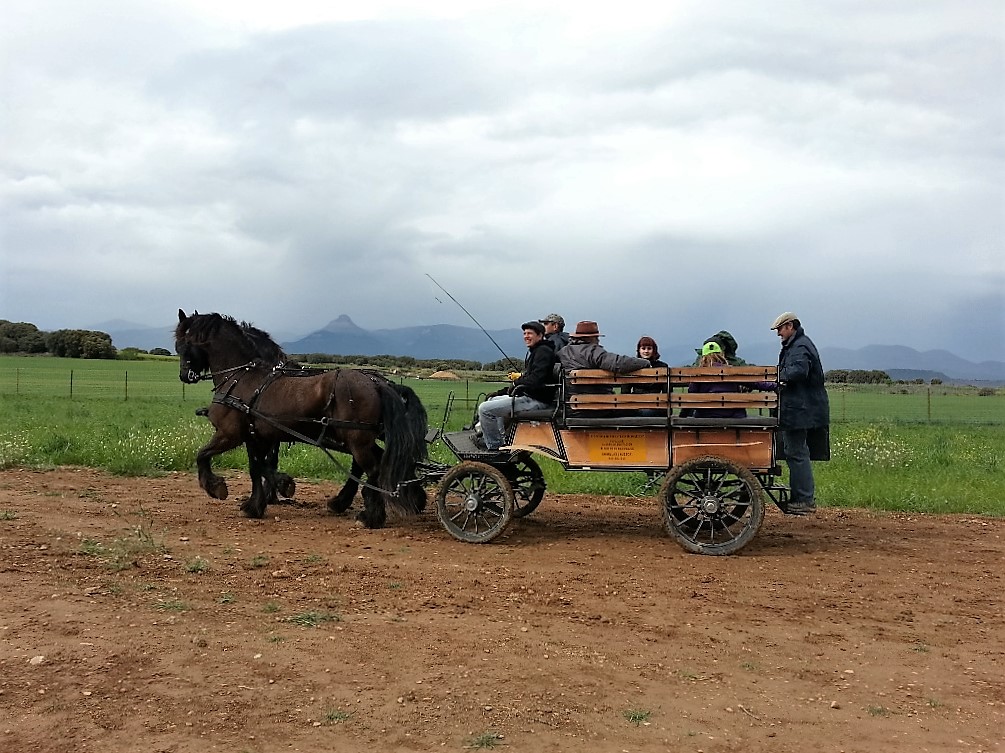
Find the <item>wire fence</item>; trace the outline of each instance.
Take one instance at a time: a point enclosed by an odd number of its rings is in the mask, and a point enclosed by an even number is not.
[[[174,400],[203,399],[206,393],[205,386],[187,385],[179,381],[175,372],[173,381],[165,377],[163,367],[152,369],[143,362],[137,362],[126,369],[90,368],[85,367],[72,369],[35,367],[6,369],[0,368],[0,395],[13,395],[41,397],[64,397],[78,399],[115,399],[128,400],[133,398],[170,399]]]
[[[210,384],[185,385],[178,379],[176,362],[137,361],[127,363],[86,361],[68,368],[61,364],[49,366],[42,360],[24,367],[0,365],[0,394],[45,398],[61,397],[76,400],[106,399],[126,401],[140,399],[207,402],[211,392]],[[871,422],[1005,425],[1005,388],[944,385],[893,384],[889,385],[828,385],[832,422]],[[454,409],[466,413],[472,412],[480,397],[499,388],[503,383],[465,379],[446,382],[429,379],[395,379],[412,387],[426,404],[432,421],[437,421],[449,394],[453,393]]]

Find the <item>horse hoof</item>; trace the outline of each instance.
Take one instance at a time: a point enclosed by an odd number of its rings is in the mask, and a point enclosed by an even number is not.
[[[207,487],[207,491],[210,497],[220,500],[224,500],[227,499],[229,492],[226,482],[221,479],[217,482],[212,483]]]
[[[350,497],[349,501],[343,500],[337,496],[329,499],[327,503],[327,506],[330,512],[334,514],[343,514],[348,511],[351,506],[353,501]]]
[[[239,507],[246,517],[256,519],[260,519],[264,517],[265,511],[264,507],[260,508],[255,504],[250,504],[246,502]]]
[[[287,476],[286,478],[280,478],[277,482],[276,488],[280,496],[291,500],[295,495],[296,489],[296,485],[295,480],[291,477]]]
[[[382,520],[376,521],[367,516],[365,511],[361,511],[356,518],[357,522],[361,524],[368,529],[380,529],[384,527],[384,521]]]

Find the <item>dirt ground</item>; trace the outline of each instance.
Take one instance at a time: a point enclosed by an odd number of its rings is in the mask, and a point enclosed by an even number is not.
[[[376,532],[358,528],[351,517],[331,517],[322,506],[335,487],[301,483],[294,503],[270,507],[266,520],[244,519],[236,504],[250,489],[240,475],[230,475],[231,498],[223,503],[206,497],[190,474],[128,480],[85,469],[0,471],[0,751],[13,752],[395,751],[490,749],[592,753],[630,751],[862,751],[999,751],[1005,726],[1005,520],[823,510],[813,518],[785,518],[772,508],[757,539],[736,557],[687,555],[663,533],[654,499],[548,495],[534,515],[514,521],[498,541],[482,546],[457,542],[438,524],[434,510]]]

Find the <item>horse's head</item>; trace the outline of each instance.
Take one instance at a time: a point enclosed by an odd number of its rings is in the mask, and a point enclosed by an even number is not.
[[[204,374],[210,371],[208,355],[205,349],[195,343],[181,342],[175,344],[179,358],[179,378],[183,383],[194,384],[201,380]]]
[[[287,357],[279,345],[275,343],[267,333],[246,323],[239,323],[231,317],[216,313],[202,314],[195,312],[190,316],[179,308],[179,321],[175,333],[175,347],[180,359],[180,380],[187,383],[194,383],[205,377],[207,372],[218,372],[253,365],[272,367],[286,362]]]
[[[179,323],[175,332],[175,349],[179,357],[180,366],[179,377],[183,383],[193,384],[198,382],[204,373],[210,370],[208,353],[204,347],[193,340],[192,331],[198,313],[196,312],[190,317],[185,314],[183,310],[179,309]]]

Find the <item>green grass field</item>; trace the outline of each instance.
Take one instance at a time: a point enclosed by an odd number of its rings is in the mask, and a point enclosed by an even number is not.
[[[210,402],[210,384],[182,386],[177,377],[177,358],[137,361],[83,361],[72,359],[0,357],[0,467],[82,465],[125,475],[144,475],[193,470],[195,453],[213,432],[207,420],[194,416],[195,409]],[[1005,515],[1005,492],[1001,481],[1005,446],[1005,394],[979,395],[975,388],[895,386],[832,390],[832,462],[815,464],[820,504],[892,510]],[[440,426],[451,392],[454,400],[446,429],[457,429],[469,422],[478,395],[498,388],[499,382],[447,382],[407,379],[426,405],[431,426]],[[652,496],[641,473],[566,473],[556,462],[541,461],[551,492]],[[316,448],[297,445],[283,451],[282,468],[299,478],[341,480],[345,473]],[[216,467],[245,469],[244,451],[234,451],[217,459]],[[433,448],[433,457],[444,462],[455,460],[439,442]]]

